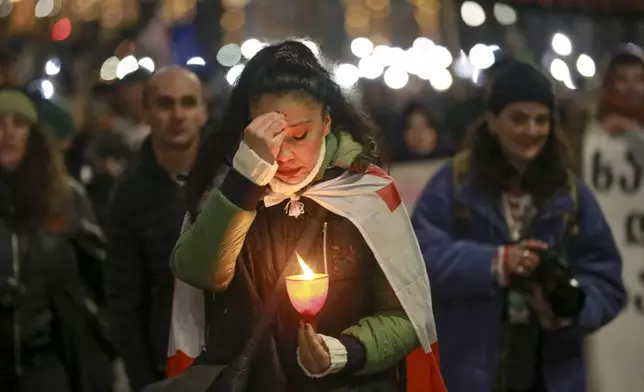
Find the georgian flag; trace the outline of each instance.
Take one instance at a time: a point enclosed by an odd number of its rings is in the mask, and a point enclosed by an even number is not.
[[[393,179],[377,166],[371,165],[366,173],[346,172],[337,178],[317,184],[307,189],[299,196],[311,199],[329,211],[351,221],[364,237],[412,323],[422,347],[407,358],[408,391],[446,391],[438,365],[438,348],[429,283],[422,255],[407,212]],[[202,291],[178,282],[175,287],[170,335],[168,368],[167,375],[171,377],[184,371],[199,354],[204,344],[204,303]],[[290,196],[271,194],[263,199],[267,207],[278,204]],[[297,201],[298,197],[290,197],[292,203]]]

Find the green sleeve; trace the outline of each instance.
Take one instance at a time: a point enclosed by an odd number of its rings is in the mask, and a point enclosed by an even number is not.
[[[208,197],[203,209],[194,223],[181,236],[175,246],[170,259],[170,268],[176,277],[190,285],[208,291],[221,291],[225,290],[233,277],[237,258],[243,246],[246,235],[256,215],[255,211],[248,211],[240,208],[227,199],[218,189],[214,189]]]
[[[372,374],[395,366],[420,345],[414,328],[382,270],[379,268],[374,284],[376,289],[375,294],[376,313],[372,316],[363,318],[357,325],[352,326],[343,332],[344,335],[352,336],[361,342],[365,350],[366,359],[364,368],[357,373],[362,374]]]

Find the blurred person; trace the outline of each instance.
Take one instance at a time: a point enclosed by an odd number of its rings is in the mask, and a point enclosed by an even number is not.
[[[361,78],[358,83],[362,91],[362,106],[372,120],[381,132],[381,136],[386,140],[393,140],[392,135],[396,134],[398,130],[397,117],[398,111],[397,102],[390,89],[380,80],[373,80]],[[390,146],[383,146],[381,153],[384,162],[390,162],[392,153]]]
[[[446,125],[450,132],[450,135],[455,144],[456,150],[460,150],[465,145],[473,126],[485,115],[486,109],[485,97],[491,87],[494,77],[507,66],[512,64],[518,60],[505,55],[500,55],[496,62],[490,67],[483,71],[483,86],[479,88],[462,98],[447,98],[452,100],[447,106],[445,117],[446,121]]]
[[[101,101],[109,99],[113,88],[100,85],[94,88],[93,94],[96,99],[87,105],[86,122],[81,130],[74,135],[71,145],[66,152],[66,161],[69,174],[84,185],[91,200],[101,227],[105,228],[108,211],[116,185],[125,173],[132,170],[138,159],[139,149],[134,150],[131,143],[123,133],[115,131],[113,122],[108,118],[103,118],[99,121]]]
[[[205,104],[199,79],[191,72],[179,67],[162,68],[149,79],[143,98],[143,118],[151,127],[150,137],[143,144],[139,163],[133,171],[124,178],[116,191],[107,222],[108,260],[106,268],[106,291],[110,322],[118,352],[122,356],[133,390],[138,391],[147,385],[164,377],[172,302],[173,278],[168,264],[173,245],[178,238],[184,213],[183,186],[195,158],[200,138],[200,131],[206,120]]]
[[[11,85],[15,84],[16,81],[15,78],[14,66],[16,54],[10,52],[6,50],[0,50],[0,86]]]
[[[635,45],[629,44],[618,51],[611,59],[604,77],[602,90],[597,109],[597,122],[592,123],[589,131],[602,130],[616,136],[624,137],[636,160],[644,167],[644,51]]]
[[[57,149],[64,152],[68,149],[76,132],[75,124],[72,116],[69,110],[65,106],[63,102],[54,102],[52,99],[38,99],[38,109],[41,123],[53,137],[52,141]],[[16,55],[6,52],[0,52],[0,86],[11,86],[22,87],[14,71],[16,66]],[[36,80],[31,83],[28,83],[30,94],[42,96],[40,88],[40,80]]]
[[[250,368],[227,367],[211,389],[225,391],[232,376],[248,374],[248,384],[235,390],[260,391],[404,391],[404,374],[397,371],[407,355],[421,345],[428,352],[435,340],[427,279],[406,212],[390,179],[374,164],[378,159],[372,124],[348,102],[329,74],[304,44],[288,40],[263,49],[249,61],[232,91],[218,136],[205,141],[188,183],[186,229],[174,248],[170,266],[178,279],[215,295],[207,304],[208,330],[205,352],[196,362],[214,365],[230,365],[249,356]],[[317,317],[317,329],[300,318],[287,297],[282,279],[287,271],[300,271],[292,254],[297,247],[313,270],[324,271],[322,254],[326,252],[331,283],[324,307]],[[394,246],[375,239],[374,234],[384,235],[381,218],[401,225],[395,234]],[[219,187],[213,188],[213,180],[232,155],[232,167]],[[273,320],[268,331],[254,332],[259,319]],[[423,391],[444,391],[439,375],[434,387],[426,386]],[[263,335],[264,342],[254,354],[243,348],[256,346]],[[393,196],[389,205],[375,191]],[[323,202],[323,194],[333,194],[331,205]],[[374,180],[381,185],[367,185]]]
[[[122,178],[134,160],[133,154],[121,135],[111,132],[93,132],[85,147],[85,163],[82,167],[79,176],[92,202],[98,221],[102,228],[106,227],[110,206],[116,186]]]
[[[109,88],[109,99],[112,116],[105,127],[123,136],[126,142],[130,147],[132,151],[138,151],[143,141],[150,134],[150,128],[143,117],[144,108],[142,106],[144,90],[150,75],[145,69],[140,68],[113,83]]]
[[[101,330],[97,309],[104,301],[101,272],[104,255],[103,233],[97,225],[81,187],[66,176],[59,154],[41,125],[37,102],[23,90],[5,87],[0,90],[0,384],[6,391],[31,392],[50,390],[60,392],[107,392],[111,390],[113,350]]]
[[[220,119],[222,109],[218,104],[218,103],[226,100],[217,94],[213,85],[214,71],[212,67],[199,65],[186,65],[185,68],[193,72],[200,80],[202,87],[202,92],[207,111],[207,120],[203,130],[207,133],[210,132],[214,132]]]
[[[419,102],[412,102],[403,109],[402,116],[402,139],[399,135],[397,140],[395,141],[396,151],[394,155],[394,160],[400,161],[437,158],[443,158],[451,155],[453,152],[451,139],[441,123],[427,105]]]
[[[566,168],[565,145],[555,123],[555,99],[550,81],[531,65],[516,62],[496,76],[488,95],[486,117],[477,129],[471,148],[443,167],[429,183],[420,198],[412,219],[432,284],[438,334],[441,338],[441,367],[449,392],[587,392],[582,344],[584,338],[613,320],[625,304],[626,295],[621,277],[622,262],[610,229],[591,191]]]
[[[42,99],[39,106],[39,110],[42,116],[42,122],[46,129],[52,136],[56,147],[61,153],[66,154],[73,142],[74,138],[77,134],[75,122],[68,108],[64,107],[63,102],[57,102],[47,99]]]

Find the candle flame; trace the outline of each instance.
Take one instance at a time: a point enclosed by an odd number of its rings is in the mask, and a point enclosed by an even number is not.
[[[312,280],[316,277],[312,270],[303,260],[300,255],[296,252],[296,255],[301,268],[303,272],[303,276],[305,280]]]

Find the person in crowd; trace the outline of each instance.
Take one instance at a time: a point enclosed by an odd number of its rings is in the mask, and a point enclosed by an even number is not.
[[[599,129],[612,135],[624,137],[635,159],[639,162],[640,166],[644,168],[644,51],[635,45],[628,44],[617,52],[610,61],[604,76],[602,91],[597,109],[597,121],[593,123],[588,131]]]
[[[107,87],[103,85],[96,86],[94,90],[96,101],[92,105],[91,115],[83,128],[75,134],[72,143],[66,153],[66,161],[69,174],[84,185],[92,202],[100,225],[105,228],[110,204],[113,198],[116,186],[125,174],[134,169],[139,157],[140,146],[138,141],[133,142],[129,135],[125,113],[131,113],[121,108],[122,102],[114,103],[118,94],[129,97],[127,101],[129,105],[133,99],[141,97],[138,90],[146,75],[145,71],[131,76],[127,75],[123,80],[115,83],[120,85]],[[113,111],[114,118],[106,117],[99,121],[94,112],[102,103],[102,99],[108,101]],[[132,132],[139,135],[134,138],[145,137],[147,133],[147,125],[141,125]],[[137,121],[141,122],[140,114],[136,114]],[[139,109],[129,110],[138,113]],[[140,103],[133,107],[138,108]]]
[[[582,345],[584,338],[613,320],[625,304],[626,295],[621,276],[622,262],[610,229],[591,191],[567,170],[564,144],[555,121],[555,99],[550,81],[530,64],[514,63],[496,76],[489,92],[485,119],[478,128],[470,148],[440,169],[422,193],[412,219],[432,284],[438,334],[441,338],[441,368],[449,392],[587,392]]]
[[[207,110],[207,120],[204,126],[204,132],[214,132],[220,119],[222,109],[218,102],[224,101],[220,95],[222,91],[215,87],[213,81],[215,78],[215,72],[211,66],[191,64],[185,67],[196,74],[201,82],[203,97]]]
[[[398,114],[400,109],[396,103],[398,98],[392,95],[390,89],[381,81],[362,78],[358,81],[358,88],[361,93],[361,105],[372,121],[381,132],[381,136],[383,140],[395,140],[395,135],[399,133],[398,123],[399,119]],[[382,143],[379,153],[384,165],[391,161],[394,154],[392,148],[394,143],[390,142]]]
[[[206,112],[199,79],[191,72],[179,67],[170,67],[159,70],[148,82],[143,99],[145,120],[151,127],[150,137],[143,143],[139,165],[127,176],[117,188],[108,218],[107,228],[108,246],[108,261],[106,267],[106,290],[109,318],[118,352],[123,358],[132,387],[136,391],[162,378],[164,374],[172,303],[173,279],[168,263],[172,248],[179,236],[184,213],[183,186],[197,153],[200,137],[200,131],[206,120]]]
[[[490,88],[495,75],[497,74],[507,66],[518,61],[508,55],[497,52],[497,61],[490,67],[483,71],[483,84],[482,88],[478,88],[474,93],[462,99],[452,97],[448,97],[449,103],[445,115],[446,124],[452,138],[456,145],[456,149],[459,150],[464,147],[469,137],[469,133],[473,131],[472,128],[483,115],[484,117],[486,109],[485,104],[486,95]]]
[[[10,50],[3,48],[0,52],[0,86],[7,85],[11,85],[15,83],[15,77],[14,60],[17,56],[17,54]]]
[[[341,389],[399,391],[398,365],[421,344],[427,352],[434,340],[429,287],[418,248],[406,215],[391,181],[377,165],[377,147],[373,141],[374,128],[367,118],[350,104],[314,54],[301,42],[287,41],[265,48],[250,60],[230,95],[219,138],[205,141],[188,184],[187,196],[190,225],[175,246],[170,264],[177,278],[193,286],[216,293],[208,306],[208,333],[205,363],[226,364],[234,361],[250,338],[258,315],[253,310],[255,294],[262,303],[279,298],[273,328],[266,332],[269,343],[253,359],[248,379],[248,391],[328,391]],[[302,320],[289,301],[280,278],[286,271],[301,271],[291,249],[297,248],[313,271],[328,271],[330,282],[326,303],[317,317],[317,329]],[[392,244],[375,240],[375,231],[384,236],[384,226],[373,222],[387,218],[401,222]],[[233,164],[219,188],[212,189],[213,179],[231,155]],[[384,187],[382,194],[394,192],[388,205],[374,191]],[[369,189],[368,182],[379,178],[389,184]],[[310,246],[301,243],[308,234]],[[335,196],[323,199],[327,193]]]
[[[82,183],[85,187],[92,204],[99,223],[102,228],[106,227],[110,206],[115,192],[116,186],[125,174],[134,158],[130,148],[122,136],[112,132],[97,131],[92,133],[85,146],[85,163],[78,174]]]
[[[42,126],[36,98],[17,88],[5,87],[0,89],[0,385],[8,392],[67,391],[107,392],[111,389],[113,349],[101,331],[97,309],[104,301],[102,286],[102,264],[105,256],[103,233],[97,225],[81,187],[66,175],[61,156]]]
[[[402,136],[401,140],[396,141],[399,146],[396,153],[393,158],[398,161],[451,157],[453,149],[451,138],[440,121],[431,110],[428,106],[420,102],[411,102],[403,109],[402,116]]]
[[[113,117],[106,119],[105,127],[118,134],[123,136],[126,142],[130,147],[132,151],[138,151],[142,143],[150,132],[150,128],[143,117],[144,109],[142,106],[144,90],[147,82],[150,76],[149,72],[142,68],[140,68],[135,71],[128,74],[111,85],[108,92],[109,96],[109,102]]]
[[[72,115],[62,102],[49,99],[39,99],[38,101],[41,125],[47,128],[46,131],[53,136],[52,141],[55,147],[64,152],[68,149],[76,132],[76,127]],[[7,86],[24,87],[16,74],[16,53],[12,53],[7,51],[0,51],[0,86]],[[40,83],[35,83],[39,86],[34,93],[41,95],[40,87]],[[33,82],[28,86],[34,86]],[[28,89],[33,91],[33,88]]]
[[[55,102],[49,99],[43,99],[40,105],[40,109],[43,119],[43,124],[47,129],[49,133],[53,135],[55,145],[64,155],[69,149],[77,132],[75,122],[68,108],[64,107],[63,103],[59,101]]]

